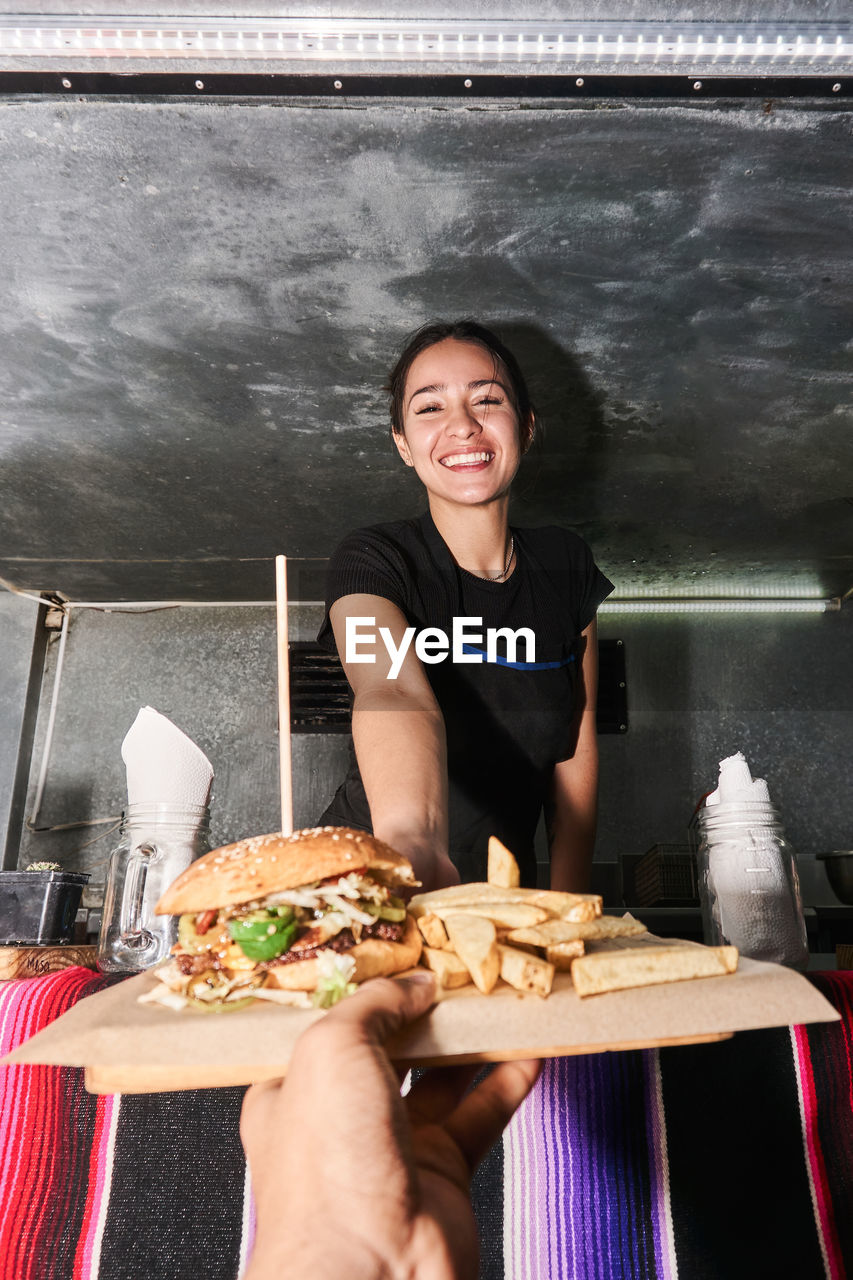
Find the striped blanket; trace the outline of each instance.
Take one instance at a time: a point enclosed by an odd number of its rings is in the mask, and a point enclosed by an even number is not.
[[[538,1084],[476,1176],[473,1194],[482,1240],[481,1280],[789,1280],[842,1280],[853,1273],[853,972],[810,975],[843,1016],[842,1022],[740,1034],[721,1044],[565,1058],[548,1061]],[[241,1088],[146,1096],[92,1097],[83,1089],[82,1072],[71,1068],[0,1068],[0,1277],[15,1280],[235,1280],[245,1267],[253,1234],[252,1202],[238,1135]],[[107,981],[80,968],[0,987],[0,1052],[6,1052]]]

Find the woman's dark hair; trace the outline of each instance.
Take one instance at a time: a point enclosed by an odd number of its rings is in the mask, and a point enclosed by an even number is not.
[[[509,391],[522,429],[534,410],[525,380],[515,356],[491,330],[470,318],[456,321],[438,321],[424,325],[411,335],[391,371],[384,389],[390,397],[391,433],[398,435],[403,434],[404,399],[406,382],[410,368],[417,357],[431,346],[448,339],[477,344],[491,354],[496,365],[504,368],[509,380]]]

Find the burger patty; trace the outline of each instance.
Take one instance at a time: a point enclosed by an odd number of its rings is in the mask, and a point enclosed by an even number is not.
[[[352,948],[356,942],[350,928],[345,928],[326,942],[312,947],[292,948],[273,960],[265,962],[262,967],[267,968],[314,958],[319,952],[326,950],[344,952]],[[398,941],[403,937],[405,922],[396,923],[378,920],[373,924],[363,927],[361,941],[369,937],[392,941]]]
[[[259,963],[257,967],[263,969],[278,965],[293,963],[314,958],[321,951],[345,952],[355,946],[355,939],[350,929],[346,927],[326,942],[313,946],[300,947],[296,945],[273,960]],[[174,960],[181,973],[187,976],[222,967],[220,958],[212,951],[195,954],[181,952],[174,954]],[[378,920],[373,924],[363,927],[361,936],[362,940],[369,937],[398,942],[405,932],[405,922],[391,922]]]

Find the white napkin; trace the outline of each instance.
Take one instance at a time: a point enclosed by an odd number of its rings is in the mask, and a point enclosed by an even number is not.
[[[141,708],[122,744],[121,753],[127,769],[128,804],[164,803],[177,807],[209,805],[213,769],[207,757],[194,742],[166,717],[149,706]]]
[[[736,945],[744,956],[804,968],[807,958],[805,932],[796,884],[796,869],[787,866],[771,823],[774,816],[765,779],[753,779],[747,762],[740,751],[720,762],[718,787],[705,801],[723,823],[707,827],[709,888],[715,897],[714,907],[725,940]]]
[[[733,755],[722,760],[719,766],[718,788],[708,795],[705,802],[708,807],[718,804],[769,803],[769,791],[765,779],[752,779],[748,764],[742,753],[738,751]]]

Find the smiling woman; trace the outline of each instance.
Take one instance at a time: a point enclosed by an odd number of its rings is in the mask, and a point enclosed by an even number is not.
[[[424,887],[485,878],[488,837],[495,834],[517,855],[524,884],[535,884],[534,833],[544,805],[548,813],[552,887],[583,891],[587,886],[595,828],[597,785],[595,612],[613,586],[596,567],[586,544],[570,530],[509,528],[510,487],[536,430],[527,384],[513,355],[493,333],[473,321],[429,325],[413,335],[388,378],[392,437],[404,464],[414,468],[426,491],[429,510],[417,518],[354,531],[332,557],[320,643],[339,652],[353,693],[353,753],[347,777],[319,822],[369,829],[410,858]],[[410,640],[423,632],[464,637],[444,662]],[[475,625],[488,638],[485,649],[469,641]],[[525,661],[517,661],[517,637],[525,635]],[[368,657],[351,642],[374,640]]]
[[[426,488],[432,503],[445,505],[495,503],[506,497],[533,429],[531,411],[522,426],[510,388],[510,380],[498,364],[496,356],[478,343],[448,337],[419,354],[409,369],[404,399],[403,430],[394,432],[394,441],[405,463],[413,467]],[[474,569],[486,576],[487,568]],[[508,558],[504,563],[504,577],[508,569]]]

